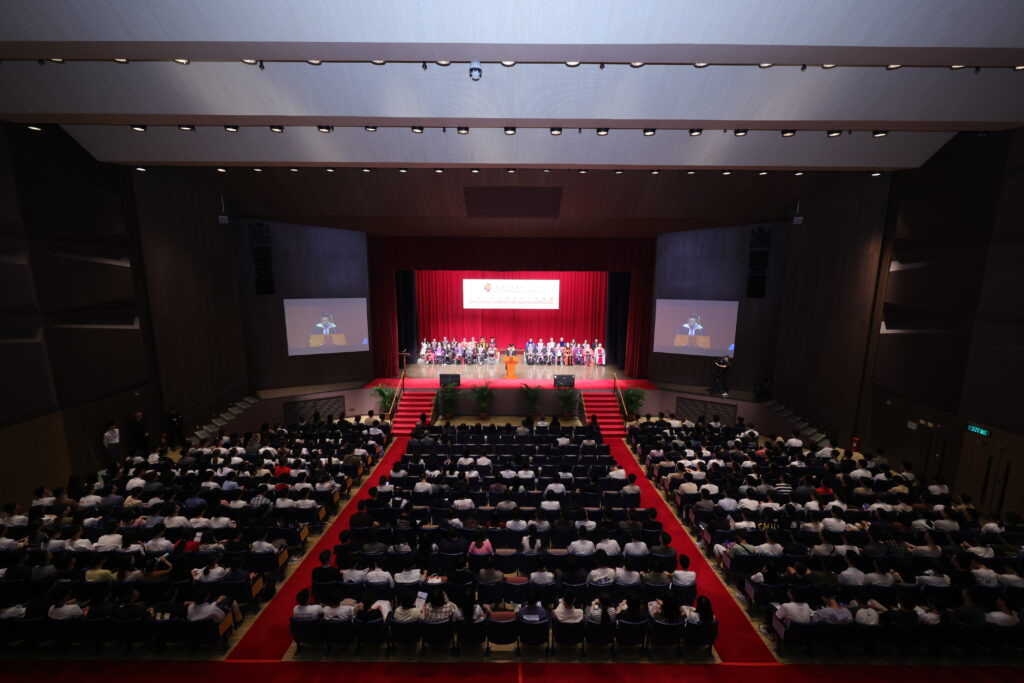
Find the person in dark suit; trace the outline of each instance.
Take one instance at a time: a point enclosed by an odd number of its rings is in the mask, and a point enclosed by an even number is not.
[[[729,392],[728,387],[728,379],[732,363],[730,357],[727,355],[716,359],[714,366],[714,382],[712,386],[708,393],[717,394],[727,398]]]

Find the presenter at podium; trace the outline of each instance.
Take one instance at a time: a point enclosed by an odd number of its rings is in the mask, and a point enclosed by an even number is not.
[[[329,335],[338,327],[333,321],[333,316],[329,314],[325,314],[318,323],[314,325],[312,334]]]
[[[679,326],[678,334],[689,336],[703,336],[703,326],[701,325],[699,316],[695,315],[691,315],[688,320],[688,322]]]
[[[504,360],[506,370],[505,379],[516,379],[516,366],[518,362],[516,350],[514,343],[510,343],[507,347]]]

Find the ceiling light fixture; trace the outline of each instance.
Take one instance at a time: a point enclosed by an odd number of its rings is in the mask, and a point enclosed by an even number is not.
[[[805,172],[801,171],[796,171],[795,173],[794,171],[794,176],[803,176]]]
[[[129,63],[129,59],[127,58],[114,58],[113,61],[120,64],[127,64]]]
[[[515,135],[516,133],[516,128],[514,127],[504,127],[504,134],[507,135]]]
[[[757,174],[760,176],[764,176],[768,175],[768,171],[761,171]]]
[[[703,133],[703,129],[699,128],[692,128],[690,129],[689,130],[689,136],[690,136],[694,137],[699,136]]]
[[[507,168],[506,171],[507,174],[512,174],[516,173],[516,169],[514,168]]]
[[[176,63],[183,65],[189,65],[191,62],[191,60],[187,58],[178,58],[173,60]]]
[[[872,178],[873,177],[878,177],[882,175],[882,173],[877,171],[875,171],[870,174]]]
[[[629,66],[633,68],[640,68],[644,66],[645,64],[644,62],[634,61],[636,62],[631,62],[630,61]]]
[[[888,131],[884,130],[876,130],[872,132],[872,137],[875,138],[880,138],[885,137],[888,135]]]
[[[143,124],[134,124],[130,126],[132,131],[139,132],[146,132],[147,126]]]
[[[251,65],[257,65],[257,64],[259,60],[255,59],[243,59],[241,60],[244,64]]]
[[[269,126],[270,130],[275,133],[283,133],[285,129],[284,126],[280,125],[273,125]]]
[[[378,128],[377,126],[373,125],[366,125],[368,126],[364,126],[364,131],[367,132],[377,132]]]
[[[145,172],[147,168],[139,166],[135,168],[136,171],[141,172]]]
[[[373,170],[371,168],[365,167],[360,170],[364,173],[369,173]]]
[[[412,133],[421,134],[425,131],[423,126],[413,126],[412,125],[411,130]]]
[[[955,64],[950,66],[951,71],[952,70],[959,70],[965,68],[966,65],[960,64]]]
[[[573,68],[580,66],[581,62],[577,61],[567,61],[563,64],[568,67]]]
[[[1018,65],[1013,67],[1014,71],[1024,71],[1024,65]]]
[[[725,170],[721,172],[723,176],[730,176],[732,173],[733,172],[729,170]]]
[[[657,169],[653,169],[649,172],[653,175],[658,175],[660,172],[661,171]]]
[[[760,63],[757,67],[764,69],[771,68],[773,65],[773,63]]]
[[[781,131],[781,136],[785,138],[792,137],[796,135],[796,131],[792,129],[785,129]]]
[[[624,171],[621,169],[615,169],[613,172],[614,174],[619,175],[623,174]]]
[[[642,130],[642,134],[645,136],[654,136],[656,132],[656,129],[652,128],[646,128]]]
[[[585,169],[581,169],[577,172],[579,172],[579,174],[587,174],[589,170]]]
[[[178,129],[182,131],[188,132],[192,132],[196,130],[196,126],[191,124],[182,124],[178,125]]]
[[[841,136],[842,132],[841,130],[836,130],[832,129],[834,130],[828,130],[826,133],[827,137],[837,137]]]
[[[408,169],[406,168],[400,168],[399,167],[398,172],[403,174],[408,173]]]
[[[467,135],[470,131],[469,127],[465,126],[459,126],[457,129],[457,133],[461,135]]]
[[[733,134],[737,137],[742,137],[747,135],[748,133],[748,129],[735,129]]]
[[[478,174],[480,173],[480,169],[478,168],[471,168],[470,171],[473,174]]]
[[[371,60],[371,64],[378,65],[383,65],[387,62],[386,61],[381,59],[374,59],[376,60]]]
[[[836,67],[838,65],[834,64],[823,64],[821,65],[823,69],[832,69]]]
[[[324,170],[328,173],[334,173],[336,169],[332,168],[327,168]]]
[[[599,136],[606,136],[610,133],[608,128],[598,128],[595,133]]]
[[[449,60],[442,60],[434,62],[438,65],[444,67],[450,66],[452,62]]]
[[[50,58],[49,61],[53,63],[62,64],[65,62],[64,58]]]
[[[235,133],[239,132],[239,126],[234,124],[224,125],[224,130],[227,132]]]
[[[500,61],[500,64],[505,67],[512,67],[516,65],[516,61],[506,60],[504,61]]]
[[[289,171],[293,173],[297,173],[299,172],[299,168],[295,167],[291,167],[290,169],[289,167]]]
[[[318,59],[310,59],[305,61],[311,65],[318,66],[322,64],[322,60]]]
[[[258,168],[253,168],[253,171],[258,173],[262,172],[262,168],[260,168],[256,167]]]
[[[434,170],[435,174],[442,174],[444,171],[444,169],[442,168],[435,168]]]
[[[549,130],[550,135],[557,136],[562,135],[562,128],[560,127],[551,127]]]
[[[551,173],[551,169],[549,168],[545,168],[544,170],[543,168],[543,173]]]
[[[688,170],[687,173],[687,175],[695,175],[696,173],[696,171],[692,170]]]
[[[36,124],[28,124],[27,127],[30,131],[40,132],[43,130],[41,126]]]
[[[216,170],[219,173],[226,173],[227,171],[227,169],[222,167],[217,167]]]
[[[900,68],[903,66],[900,64],[889,64],[885,66],[886,70],[895,70]]]
[[[334,128],[330,125],[318,125],[317,130],[321,133],[331,133]]]
[[[694,67],[699,68],[705,68],[709,66],[709,63],[701,62],[697,62],[693,64]]]

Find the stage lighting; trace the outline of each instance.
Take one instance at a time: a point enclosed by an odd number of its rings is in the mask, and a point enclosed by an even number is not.
[[[113,61],[120,64],[127,64],[129,63],[129,59],[127,58],[114,58]]]
[[[400,168],[399,167],[398,172],[403,174],[408,173],[408,169],[406,168]]]
[[[478,168],[471,168],[470,171],[473,174],[478,174],[480,173],[480,169]]]
[[[500,64],[504,67],[512,67],[516,65],[516,61],[506,60],[505,61],[501,61]]]
[[[376,59],[378,60],[371,60],[371,63],[375,65],[383,65],[387,62],[386,61],[381,59]]]
[[[178,126],[179,130],[187,132],[192,132],[196,130],[196,126],[191,124],[183,124]]]
[[[470,132],[469,127],[463,126],[459,126],[457,129],[458,134],[462,135],[466,135]]]
[[[836,67],[838,65],[834,64],[823,64],[820,66],[824,69],[832,69]]]
[[[368,168],[369,167],[365,167],[360,170],[364,173],[370,173],[372,169]]]
[[[742,137],[747,135],[748,133],[748,129],[736,129],[733,134],[737,137]]]
[[[580,174],[587,174],[589,170],[585,169],[581,169],[577,172]]]
[[[378,128],[374,125],[367,125],[369,126],[364,126],[364,131],[369,132],[376,132]]]
[[[217,167],[216,170],[219,173],[226,173],[227,171],[227,169],[222,167]]]
[[[43,130],[42,127],[36,124],[28,124],[27,127],[30,131],[40,132]]]
[[[189,65],[191,61],[190,59],[186,58],[178,58],[173,60],[176,63],[183,65]]]
[[[610,133],[608,128],[598,128],[595,133],[599,136],[606,136]]]
[[[960,64],[955,64],[950,66],[951,71],[952,70],[959,70],[965,68],[966,65]]]
[[[694,137],[699,136],[703,133],[703,129],[697,128],[693,128],[689,129],[689,135]]]
[[[440,174],[444,173],[444,169],[442,168],[435,168],[434,170],[435,174]]]
[[[507,174],[512,174],[516,173],[516,169],[514,168],[507,168],[506,171]]]
[[[441,61],[436,61],[435,63],[440,66],[445,67],[449,66],[452,62],[449,60],[439,60]]]
[[[235,133],[239,132],[239,126],[237,125],[230,124],[224,126],[224,130],[227,132]]]
[[[258,168],[253,168],[253,171],[259,173],[263,172],[262,171],[262,168],[260,168],[256,167]]]
[[[297,173],[299,172],[299,168],[295,167],[291,167],[290,169],[289,167],[289,171],[293,173]]]
[[[658,175],[660,172],[660,170],[656,169],[652,169],[650,172],[650,174],[654,175]]]
[[[795,173],[794,171],[794,176],[803,176],[805,172],[801,171],[796,171]]]
[[[791,129],[781,130],[781,136],[786,138],[795,136],[796,132],[796,131]]]
[[[257,65],[257,64],[259,60],[255,59],[243,59],[241,60],[244,64],[251,65]]]
[[[328,173],[334,173],[336,169],[332,168],[327,168],[324,170]]]
[[[277,133],[283,133],[284,131],[284,126],[278,125],[272,125],[269,127],[272,132]]]
[[[64,58],[50,58],[49,61],[53,63],[62,64],[65,62]]]
[[[623,174],[624,171],[621,169],[617,169],[612,172],[617,175]]]
[[[869,174],[873,177],[878,177],[882,175],[882,174],[883,173],[876,171]]]
[[[656,132],[656,129],[652,128],[646,128],[642,130],[642,134],[645,136],[654,136]]]
[[[551,127],[549,130],[550,134],[554,136],[558,136],[562,134],[562,128],[560,127]]]
[[[758,66],[763,69],[771,68],[773,65],[773,63],[760,63]]]
[[[135,124],[131,126],[131,130],[137,132],[146,132],[148,126],[141,124]]]
[[[635,62],[631,62],[630,61],[629,66],[633,68],[640,68],[644,66],[646,62],[641,62],[637,61]]]
[[[843,131],[837,130],[828,130],[826,133],[827,137],[837,137],[841,136],[842,132]]]
[[[311,65],[318,66],[322,64],[322,60],[318,59],[310,59],[305,61]]]
[[[578,67],[581,63],[582,62],[576,61],[568,61],[564,64],[568,67],[573,68]]]
[[[872,137],[876,138],[880,138],[884,137],[888,135],[888,131],[882,130],[876,130],[872,132]]]
[[[417,134],[421,134],[425,131],[423,126],[412,126],[410,131]]]
[[[135,168],[135,170],[139,172],[145,172],[147,168],[143,167],[140,166]]]
[[[515,135],[516,133],[516,128],[514,127],[504,127],[504,134],[507,135]]]
[[[900,64],[889,64],[885,66],[886,70],[895,70],[900,68],[903,66]]]
[[[768,172],[766,171],[761,171],[757,174],[760,176],[764,176],[768,175]]]
[[[708,64],[710,63],[700,62],[696,62],[695,64],[694,62],[694,67],[699,68],[704,68],[710,65]]]
[[[333,130],[333,126],[329,125],[318,125],[317,130],[321,133],[331,133]]]
[[[721,172],[723,176],[730,176],[732,173],[733,172],[729,170],[725,170]]]

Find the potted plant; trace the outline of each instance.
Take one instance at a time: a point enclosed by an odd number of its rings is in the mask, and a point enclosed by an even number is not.
[[[531,420],[535,417],[538,411],[542,389],[538,386],[530,386],[526,384],[522,384],[520,388],[520,395],[523,401],[527,414]]]
[[[562,415],[562,419],[567,420],[575,418],[579,395],[576,390],[568,388],[561,388],[556,390],[556,397],[561,408]]]
[[[484,384],[472,387],[467,392],[472,400],[476,403],[479,409],[479,416],[481,420],[485,420],[489,418],[488,410],[494,399],[494,391],[486,381]]]
[[[621,392],[622,401],[627,413],[627,421],[634,421],[638,412],[644,403],[645,391],[635,388],[629,388]]]
[[[440,387],[437,393],[435,400],[438,409],[444,419],[448,420],[452,419],[455,407],[456,401],[460,392],[456,387],[448,385]]]
[[[380,412],[386,416],[391,407],[397,393],[397,388],[383,384],[378,384],[372,388],[372,392],[380,399]]]

